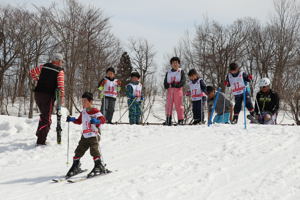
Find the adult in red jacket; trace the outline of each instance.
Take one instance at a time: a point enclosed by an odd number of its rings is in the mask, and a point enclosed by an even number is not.
[[[55,100],[56,100],[56,91],[59,90],[59,96],[61,104],[64,104],[64,72],[62,67],[63,63],[63,55],[57,53],[52,56],[52,62],[34,68],[30,70],[30,74],[33,79],[37,81],[37,83],[34,91],[35,93],[35,100],[40,111],[40,119],[36,133],[37,139],[36,145],[45,145],[48,133],[50,129],[51,123],[51,116]]]

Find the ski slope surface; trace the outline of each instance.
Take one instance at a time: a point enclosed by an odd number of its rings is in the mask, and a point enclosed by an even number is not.
[[[52,183],[51,179],[60,177],[66,174],[72,163],[72,156],[80,137],[81,126],[70,124],[70,149],[69,162],[67,166],[67,145],[68,125],[62,121],[63,132],[62,145],[56,144],[55,122],[55,116],[53,116],[53,124],[48,137],[49,144],[44,147],[35,147],[35,132],[39,118],[30,119],[7,116],[0,116],[0,199],[7,200],[57,200],[67,200],[71,199],[90,200],[94,199],[109,200],[145,199],[156,200],[300,200],[300,129],[296,126],[272,126],[248,125],[248,130],[244,129],[242,124],[236,125],[214,125],[210,128],[206,125],[166,127],[162,126],[106,125],[102,126],[101,151],[108,169],[114,172],[110,174],[75,183],[62,182],[58,183]],[[81,160],[82,168],[90,171],[93,167],[93,162],[88,150]],[[77,175],[83,177],[88,173]]]

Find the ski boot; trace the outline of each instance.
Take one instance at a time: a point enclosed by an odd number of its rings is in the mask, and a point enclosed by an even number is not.
[[[178,125],[184,125],[184,120],[178,120]]]
[[[256,118],[249,114],[248,116],[247,114],[247,119],[251,120],[250,121],[250,123],[255,124],[259,124],[259,122]]]
[[[78,174],[82,172],[83,171],[80,167],[81,165],[80,160],[74,160],[72,165],[69,171],[68,172],[65,177],[68,178],[69,178]]]
[[[169,117],[167,117],[165,122],[162,124],[166,126],[171,126],[172,124],[172,118],[170,115]]]
[[[98,159],[94,161],[95,164],[93,169],[92,170],[87,176],[88,178],[102,174],[109,173],[112,171],[106,169],[104,165],[102,163],[100,159]]]
[[[192,125],[196,125],[202,122],[200,121],[202,120],[197,119],[193,121],[192,124]]]
[[[231,123],[232,124],[237,124],[238,120],[238,116],[236,114],[235,116],[234,114],[233,119]]]

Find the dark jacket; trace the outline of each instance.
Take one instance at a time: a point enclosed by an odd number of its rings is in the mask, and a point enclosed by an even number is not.
[[[36,92],[45,93],[53,95],[55,95],[55,90],[57,89],[58,85],[57,81],[58,77],[58,73],[63,70],[63,68],[56,66],[51,63],[47,63],[45,64],[44,64],[41,70],[41,72],[39,76],[39,81],[38,79],[37,85],[34,91]]]
[[[172,88],[179,88],[183,87],[186,81],[186,79],[185,74],[183,70],[181,70],[181,79],[179,83],[174,83],[170,85],[167,81],[167,78],[168,72],[166,73],[164,81],[164,88],[167,89],[171,87]],[[172,72],[174,72],[177,70],[171,69]]]
[[[260,92],[257,93],[256,98],[257,102],[255,104],[255,112],[256,114],[260,114],[259,111],[262,112],[269,112],[273,114],[277,113],[279,109],[279,99],[280,101],[278,94],[271,90],[267,93],[264,93],[260,91]],[[258,102],[258,106],[257,104]]]

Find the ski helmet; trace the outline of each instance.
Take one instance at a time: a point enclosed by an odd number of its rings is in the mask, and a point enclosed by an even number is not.
[[[269,86],[271,82],[269,78],[262,78],[259,82],[259,87],[262,87]]]

